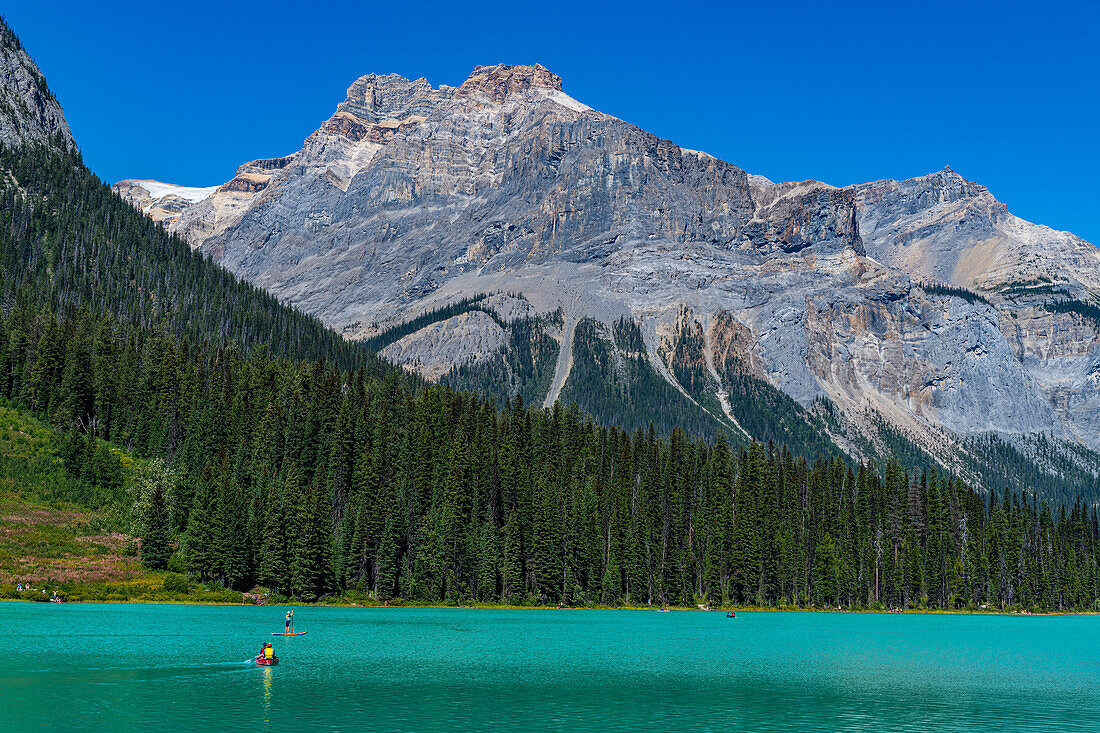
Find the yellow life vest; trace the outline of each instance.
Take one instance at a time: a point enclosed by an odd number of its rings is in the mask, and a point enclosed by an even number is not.
[[[269,646],[265,648],[264,653],[266,659],[271,659],[273,656],[273,647]]]

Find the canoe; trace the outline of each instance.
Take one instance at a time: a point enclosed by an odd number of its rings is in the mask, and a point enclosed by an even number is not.
[[[269,659],[258,656],[255,659],[255,663],[260,666],[273,666],[279,664],[279,659],[276,655]]]

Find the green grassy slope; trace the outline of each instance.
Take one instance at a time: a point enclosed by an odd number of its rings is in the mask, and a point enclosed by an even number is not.
[[[195,586],[165,590],[165,579],[173,574],[150,571],[140,564],[137,528],[131,516],[132,488],[144,465],[117,447],[98,440],[98,445],[116,457],[121,470],[122,484],[110,490],[92,486],[66,469],[62,455],[67,437],[22,410],[0,403],[0,599],[46,602],[56,590],[63,600],[241,602],[241,594],[218,589],[208,590]]]

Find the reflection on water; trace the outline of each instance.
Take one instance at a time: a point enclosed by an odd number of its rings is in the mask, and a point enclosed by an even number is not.
[[[732,620],[719,613],[590,612],[379,609],[299,609],[298,618],[311,634],[280,645],[277,668],[237,662],[282,621],[283,609],[248,607],[127,606],[0,604],[0,726],[4,731],[52,729],[71,719],[90,729],[199,730],[237,728],[262,718],[265,730],[361,729],[369,719],[385,731],[477,730],[530,731],[675,729],[685,731],[734,730],[815,731],[1096,730],[1100,714],[1100,627],[1096,617],[1006,617],[745,613]]]
[[[273,669],[270,667],[264,667],[263,672],[264,686],[263,702],[265,729],[270,722],[271,689],[272,685]]]

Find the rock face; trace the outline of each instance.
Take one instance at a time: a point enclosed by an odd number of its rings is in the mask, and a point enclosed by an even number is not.
[[[850,187],[857,203],[859,228],[869,255],[883,263],[915,276],[985,291],[1020,290],[1020,286],[1055,283],[1075,297],[1100,296],[1100,250],[1076,236],[1027,222],[1014,216],[982,186],[966,180],[949,168],[936,173],[903,181],[879,181]]]
[[[412,369],[431,381],[437,381],[445,374],[458,366],[477,363],[491,355],[507,342],[507,333],[487,313],[475,310],[430,325],[398,340],[383,349],[379,354],[392,362]]]
[[[1080,238],[1021,221],[985,190],[948,169],[922,178],[838,188],[819,182],[773,183],[705,153],[687,150],[566,96],[559,77],[539,65],[478,67],[462,85],[433,87],[424,79],[369,75],[355,81],[334,114],[291,156],[243,165],[234,179],[200,202],[184,208],[169,227],[232,270],[353,337],[369,337],[434,309],[485,293],[513,293],[535,314],[559,314],[539,327],[562,345],[547,404],[570,382],[575,327],[585,318],[610,326],[623,320],[637,325],[637,351],[679,394],[735,430],[730,399],[744,373],[764,379],[809,409],[825,397],[858,429],[870,413],[926,445],[989,432],[1012,436],[1045,434],[1100,449],[1100,347],[1087,308],[1100,293],[1100,255]],[[383,354],[435,378],[510,344],[485,312],[436,322],[388,347]],[[1054,312],[1057,297],[1083,303]]]
[[[44,77],[24,49],[16,36],[0,17],[0,141],[6,144],[37,143],[76,148],[60,106],[51,93]]]
[[[936,173],[904,181],[881,181],[850,187],[857,203],[859,226],[869,256],[918,280],[948,283],[980,292],[986,302],[970,301],[966,341],[947,340],[936,357],[935,383],[928,386],[927,396],[940,407],[942,423],[962,432],[993,430],[1010,433],[1043,431],[1068,435],[1094,448],[1100,445],[1100,348],[1097,318],[1087,316],[1089,306],[1095,307],[1100,296],[1100,250],[1076,236],[1031,223],[1014,216],[982,186],[964,179],[948,167]],[[1076,309],[1051,310],[1059,301],[1078,304]],[[951,344],[963,347],[950,356],[942,350]]]
[[[462,86],[432,88],[426,81],[370,75],[355,82],[333,116],[256,191],[239,192],[240,175],[208,199],[183,213],[172,228],[237,272],[339,326],[398,320],[453,282],[532,266],[572,273],[590,263],[602,268],[608,261],[628,265],[640,243],[692,251],[700,246],[757,257],[801,251],[813,243],[816,254],[860,248],[851,194],[822,186],[785,192],[765,207],[755,206],[744,171],[707,155],[683,150],[618,119],[597,112],[563,94],[559,78],[540,66],[480,66]],[[232,215],[225,215],[223,201],[235,197]],[[350,336],[367,335],[368,331],[351,328]]]

